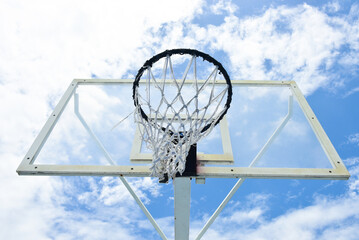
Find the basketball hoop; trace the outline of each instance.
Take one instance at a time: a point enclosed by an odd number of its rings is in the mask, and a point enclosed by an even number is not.
[[[232,97],[232,87],[230,79],[226,71],[220,63],[209,55],[196,50],[188,49],[172,49],[163,52],[146,61],[144,65],[140,68],[133,84],[133,96],[135,107],[135,121],[139,126],[141,135],[148,148],[153,151],[153,159],[151,169],[151,176],[163,179],[167,176],[174,178],[178,172],[181,176],[185,169],[186,159],[191,146],[210,133],[225,115],[230,105]],[[224,78],[226,83],[221,85],[215,83],[218,78]],[[184,72],[181,79],[176,79],[175,72]],[[193,81],[192,85],[185,87],[185,81]],[[199,57],[204,60],[200,64],[196,63]],[[199,80],[197,76],[205,76],[204,80]],[[158,67],[162,60],[164,67]],[[202,66],[198,72],[198,65]],[[177,57],[173,62],[172,57]],[[193,72],[189,73],[192,68]]]

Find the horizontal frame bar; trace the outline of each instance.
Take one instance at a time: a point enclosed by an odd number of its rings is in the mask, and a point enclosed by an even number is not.
[[[344,166],[336,169],[326,168],[320,168],[316,169],[310,168],[283,168],[235,167],[199,167],[196,177],[201,178],[263,178],[286,179],[330,179],[345,180],[349,178],[349,176]],[[149,177],[151,172],[148,166],[117,166],[81,165],[42,165],[34,164],[26,167],[22,167],[17,170],[18,174],[22,175],[67,176],[115,176],[138,177]]]
[[[295,82],[293,81],[285,81],[273,80],[269,81],[265,80],[231,80],[231,84],[234,85],[240,84],[241,85],[248,86],[252,86],[254,87],[259,85],[262,86],[278,86],[289,85]],[[132,84],[134,80],[135,79],[74,79],[73,81],[77,84],[107,84],[124,83],[128,83]],[[226,80],[216,80],[216,83],[221,84],[226,84]],[[186,79],[186,84],[190,84],[195,82],[194,80],[190,79]],[[198,83],[204,82],[207,80],[197,80]],[[168,82],[169,82],[173,80],[168,80]]]

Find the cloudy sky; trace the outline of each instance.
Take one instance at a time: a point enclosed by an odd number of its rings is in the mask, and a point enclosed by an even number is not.
[[[295,80],[298,84],[351,174],[349,181],[309,180],[247,180],[202,239],[359,239],[359,81],[359,5],[353,1],[310,1],[306,3],[294,1],[177,1],[51,1],[28,1],[0,0],[0,126],[0,155],[3,163],[0,168],[0,239],[161,239],[117,178],[81,177],[18,177],[16,169],[59,99],[73,78],[132,78],[144,61],[163,50],[175,48],[194,48],[210,54],[222,62],[232,79],[273,80]],[[133,179],[129,181],[169,239],[173,239],[173,185],[157,185],[155,178]],[[205,185],[192,185],[191,238],[194,238],[235,182],[230,179],[207,180]]]

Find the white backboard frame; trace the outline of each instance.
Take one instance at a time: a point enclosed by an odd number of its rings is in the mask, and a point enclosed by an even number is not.
[[[294,81],[268,81],[246,80],[232,80],[232,85],[257,86],[269,86],[273,87],[278,86],[286,86],[290,88],[294,98],[296,99],[314,132],[333,168],[263,168],[257,167],[253,168],[249,167],[215,167],[203,166],[199,168],[198,175],[198,179],[209,178],[271,178],[294,179],[339,179],[344,180],[348,179],[350,175],[335,149],[303,95]],[[90,165],[57,165],[35,164],[35,160],[70,99],[73,95],[78,85],[85,84],[103,84],[132,83],[134,79],[74,79],[52,113],[22,161],[17,170],[18,175],[45,175],[68,176],[110,176],[149,177],[151,172],[148,166],[140,166],[110,165],[106,166]],[[218,80],[217,82],[225,84],[225,81]]]

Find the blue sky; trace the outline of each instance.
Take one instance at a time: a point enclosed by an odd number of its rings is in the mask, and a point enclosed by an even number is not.
[[[359,239],[359,107],[359,5],[354,1],[241,1],[134,1],[123,3],[115,1],[77,1],[51,1],[0,1],[0,79],[1,117],[0,152],[2,163],[0,178],[0,209],[0,239],[160,239],[152,227],[119,180],[115,178],[85,177],[19,177],[15,170],[66,88],[73,78],[132,78],[147,58],[166,49],[177,48],[194,48],[210,54],[224,64],[232,79],[275,80],[295,80],[298,84],[351,174],[349,181],[309,180],[246,180],[203,239]],[[169,239],[173,238],[173,190],[171,185],[158,185],[155,179],[130,179],[131,184],[154,216]],[[236,181],[229,179],[208,179],[205,185],[192,185],[191,238],[195,236]]]

